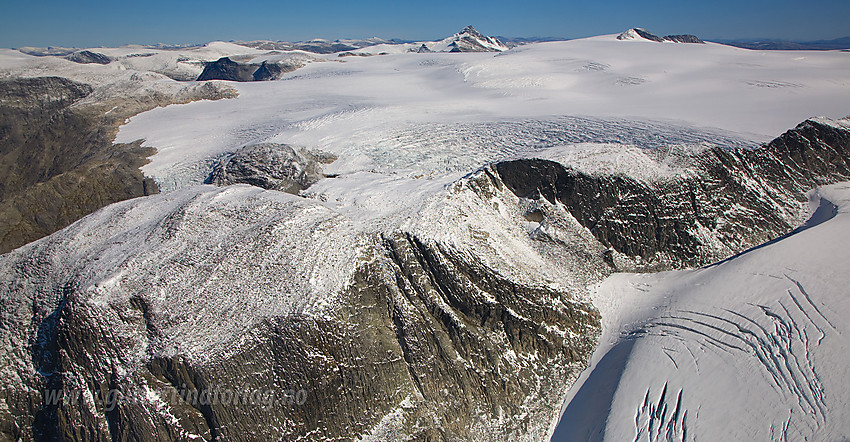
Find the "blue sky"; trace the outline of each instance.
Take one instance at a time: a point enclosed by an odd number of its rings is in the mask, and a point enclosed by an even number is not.
[[[217,0],[168,2],[160,0],[112,1],[97,0],[61,1],[36,1],[2,0],[0,19],[0,47],[41,46],[111,46],[131,43],[146,44],[159,43],[178,44],[203,43],[214,40],[236,40],[265,39],[294,41],[315,38],[360,38],[372,36],[418,40],[438,39],[458,31],[469,23],[485,34],[515,37],[546,36],[572,38],[619,32],[630,27],[643,27],[658,34],[692,33],[707,39],[775,38],[797,40],[831,39],[850,35],[850,0],[701,0],[576,0],[519,2],[498,0],[483,1],[406,2],[381,0],[349,1],[301,0],[296,2],[259,0],[244,2]]]

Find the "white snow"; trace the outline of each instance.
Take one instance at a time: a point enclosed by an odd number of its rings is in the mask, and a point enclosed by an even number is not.
[[[630,29],[618,35],[618,40],[631,41],[648,41],[648,40],[639,35],[635,29]]]
[[[344,174],[333,182],[342,190],[348,185],[346,175],[361,172],[395,173],[411,170],[431,177],[469,171],[500,158],[542,155],[541,150],[584,142],[646,147],[643,135],[667,131],[666,139],[655,144],[692,144],[751,145],[766,141],[813,115],[844,117],[850,97],[850,56],[842,52],[773,52],[751,51],[714,44],[627,44],[610,35],[580,40],[526,45],[503,53],[405,54],[370,57],[326,57],[331,63],[312,63],[274,82],[234,84],[241,94],[237,99],[170,106],[141,114],[120,129],[117,142],[144,139],[159,152],[143,170],[168,190],[203,181],[213,159],[249,143],[266,142],[286,143],[337,153],[341,159],[328,172]],[[570,138],[574,134],[587,133],[590,124],[613,130],[597,130],[591,138]],[[769,82],[783,87],[760,87]],[[564,120],[578,116],[584,120]]]
[[[453,49],[452,45],[461,37],[472,38],[485,48],[491,51],[500,52],[510,49],[491,37],[484,36],[484,38],[474,37],[467,33],[461,31],[449,37],[436,41],[421,41],[401,44],[383,43],[365,47],[351,52],[362,54],[376,55],[381,54],[400,54],[418,51],[423,44],[432,52],[448,52]]]
[[[198,186],[149,198],[134,199],[110,205],[55,235],[69,243],[53,254],[57,261],[66,260],[89,265],[80,284],[106,317],[126,309],[126,293],[149,293],[150,310],[163,331],[165,354],[176,352],[198,359],[210,359],[235,350],[236,343],[265,319],[293,314],[324,315],[349,284],[367,240],[346,217],[311,200],[245,185],[222,187]]]
[[[643,148],[664,147],[686,154],[709,145],[753,146],[772,138],[815,114],[839,119],[850,112],[850,52],[762,52],[717,45],[623,43],[611,35],[579,40],[527,45],[503,53],[403,54],[369,57],[313,56],[298,52],[270,53],[218,41],[201,48],[167,50],[132,47],[94,49],[119,60],[107,65],[81,65],[56,57],[34,57],[0,49],[0,77],[60,75],[96,85],[98,91],[127,88],[175,91],[188,85],[163,76],[198,75],[203,63],[226,55],[251,60],[315,61],[277,81],[233,84],[239,98],[168,106],[140,114],[121,127],[116,143],[143,139],[158,152],[142,170],[159,182],[166,195],[110,206],[64,231],[74,241],[62,250],[71,262],[87,245],[116,240],[94,266],[92,295],[178,281],[171,293],[160,292],[152,307],[184,304],[164,326],[171,340],[164,352],[182,352],[199,357],[222,341],[233,342],[265,317],[305,312],[319,315],[348,284],[368,233],[402,229],[457,249],[515,281],[572,288],[588,280],[578,259],[552,263],[528,234],[542,228],[581,244],[590,244],[589,233],[565,215],[565,226],[532,225],[522,219],[523,202],[507,192],[488,200],[457,180],[495,160],[524,157],[550,158],[589,173],[618,173],[649,181],[684,173],[673,157],[650,156]],[[840,319],[850,314],[846,298],[850,191],[845,185],[823,188],[819,196],[838,205],[836,217],[794,235],[707,269],[650,275],[615,275],[594,289],[594,302],[602,312],[604,335],[590,367],[573,389],[555,439],[659,440],[691,440],[697,433],[705,440],[840,438],[841,423],[850,421],[850,399],[841,383],[847,376],[845,326]],[[323,179],[303,194],[311,200],[240,186],[223,189],[191,186],[204,181],[214,160],[245,145],[262,142],[286,143],[337,154],[339,159],[325,169],[339,177]],[[136,220],[136,230],[103,239],[100,227],[121,214]],[[186,275],[209,252],[221,257],[221,266]],[[203,293],[206,277],[227,279],[220,292]],[[146,268],[151,273],[135,277],[116,269]],[[119,310],[106,295],[98,305]],[[202,294],[216,302],[189,303]],[[166,258],[148,251],[165,249]],[[233,313],[250,312],[247,319]]]
[[[845,320],[850,314],[850,276],[845,269],[850,257],[850,182],[820,188],[813,198],[819,208],[804,230],[704,269],[653,274],[614,274],[596,287],[592,298],[603,317],[603,336],[588,368],[574,385],[553,441],[594,440],[839,440],[846,436],[850,419],[850,391],[846,387],[850,325]]]

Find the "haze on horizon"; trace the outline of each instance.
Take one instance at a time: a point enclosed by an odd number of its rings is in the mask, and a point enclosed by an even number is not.
[[[8,2],[0,19],[0,47],[49,46],[88,47],[133,44],[195,44],[218,40],[252,40],[259,39],[301,41],[316,38],[330,39],[379,37],[412,40],[432,40],[451,35],[470,23],[487,35],[572,38],[620,32],[631,27],[642,27],[659,34],[691,33],[706,39],[779,39],[805,41],[840,38],[849,35],[850,3],[845,0],[814,0],[801,7],[799,2],[788,0],[722,0],[695,2],[675,0],[616,0],[597,2],[588,0],[512,2],[499,0],[489,2],[407,3],[384,0],[357,2],[326,0],[303,2],[261,0],[245,7],[221,0],[170,2],[159,0],[144,2],[115,2],[104,0],[84,0],[77,2],[47,0],[40,2]]]

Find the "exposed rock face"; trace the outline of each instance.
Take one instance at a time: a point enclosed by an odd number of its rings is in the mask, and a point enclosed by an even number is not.
[[[786,234],[802,222],[807,191],[817,186],[850,179],[850,122],[813,119],[804,122],[763,147],[754,150],[738,149],[730,151],[715,147],[694,153],[681,153],[683,161],[691,165],[692,174],[650,183],[619,176],[590,176],[546,160],[517,160],[498,164],[493,167],[502,180],[518,197],[559,202],[603,244],[613,250],[611,264],[622,270],[704,265]]]
[[[653,34],[642,28],[632,28],[618,35],[617,40],[647,40],[657,42],[662,42],[667,41],[679,43],[694,43],[701,44],[705,42],[693,35],[686,34],[680,35],[668,35],[663,38]]]
[[[682,43],[687,43],[704,44],[706,43],[694,35],[685,34],[681,35],[668,35],[664,37],[664,40],[673,42]]]
[[[547,437],[569,385],[588,361],[599,332],[599,315],[581,295],[583,288],[618,269],[699,265],[783,234],[801,218],[807,188],[850,177],[850,121],[812,119],[757,150],[658,151],[685,164],[691,172],[649,183],[620,175],[587,175],[546,160],[516,160],[488,166],[458,181],[407,222],[386,230],[367,228],[317,201],[243,185],[220,188],[201,186],[113,204],[55,234],[0,257],[0,404],[0,433],[5,439],[168,440],[237,440],[302,439],[538,440]],[[296,182],[304,168],[285,167],[304,154],[267,145],[244,150],[226,171],[248,170],[246,177],[288,170],[285,179]],[[68,399],[51,403],[45,393],[68,391]],[[279,153],[283,167],[259,171]]]
[[[325,154],[314,154],[299,148],[280,144],[270,144],[269,143],[246,146],[215,165],[207,183],[221,186],[239,183],[249,184],[266,189],[282,191],[296,194],[300,191],[306,189],[324,176],[321,171],[322,164],[329,163],[337,159],[331,155]]]
[[[459,33],[453,37],[454,41],[449,46],[451,52],[498,52],[510,49],[497,39],[498,38],[485,36],[476,30],[471,26],[467,26]]]
[[[202,73],[197,79],[197,81],[216,80],[237,81],[244,82],[254,80],[253,73],[257,70],[256,66],[239,64],[227,57],[223,57],[214,62],[207,63]]]
[[[241,82],[277,80],[284,73],[293,71],[302,65],[288,63],[283,65],[264,61],[259,65],[253,64],[244,64],[235,62],[228,57],[222,57],[218,61],[206,63],[203,71],[196,81],[218,80],[235,81]]]
[[[76,63],[87,64],[95,63],[96,64],[109,64],[112,60],[107,56],[103,54],[85,50],[74,52],[66,56],[65,58]]]
[[[430,50],[424,43],[418,48],[417,53],[430,53],[434,51]]]
[[[262,81],[275,80],[279,78],[284,71],[279,65],[275,64],[268,64],[267,62],[263,61],[261,65],[252,75],[254,81]]]
[[[109,96],[87,85],[56,77],[0,80],[0,254],[47,235],[108,204],[130,198],[158,192],[156,183],[144,177],[139,169],[154,150],[140,147],[138,143],[113,145],[114,134],[119,124],[132,115],[162,105],[204,98],[215,99],[229,96],[214,84],[191,86],[182,97],[152,92],[148,89],[139,89],[136,95]]]
[[[108,126],[101,126],[103,119],[84,107],[70,108],[92,92],[92,87],[61,78],[41,78],[0,81],[0,155],[3,159],[0,171],[0,254],[55,231],[107,204],[125,199],[157,192],[156,184],[144,178],[138,168],[145,163],[144,159],[151,151],[130,145],[113,147]]]
[[[632,28],[620,34],[617,38],[619,40],[638,40],[643,39],[658,42],[664,41],[664,39],[653,34],[641,28]]]
[[[360,435],[386,440],[411,437],[428,440],[545,438],[567,387],[587,362],[599,329],[599,318],[590,304],[549,283],[524,281],[494,270],[471,248],[403,230],[380,235],[357,234],[349,220],[314,201],[246,186],[200,187],[112,205],[56,235],[0,257],[2,362],[0,396],[8,406],[0,411],[6,438],[114,440],[169,440],[194,438],[229,440],[353,439]],[[184,402],[176,398],[206,390],[265,393],[275,401],[233,404],[214,399]],[[78,402],[45,403],[43,392],[66,389]],[[109,409],[108,392],[121,391],[125,398]]]

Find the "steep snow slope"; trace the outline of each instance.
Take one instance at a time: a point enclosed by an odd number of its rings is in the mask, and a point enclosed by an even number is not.
[[[552,441],[605,440],[617,441],[696,440],[842,440],[850,435],[850,391],[846,386],[850,327],[845,319],[850,315],[849,277],[845,267],[850,260],[850,184],[844,183],[821,188],[811,194],[813,217],[796,233],[712,266],[696,270],[653,274],[614,274],[596,287],[593,299],[603,318],[603,334],[590,366],[574,386]]]

